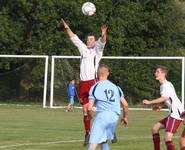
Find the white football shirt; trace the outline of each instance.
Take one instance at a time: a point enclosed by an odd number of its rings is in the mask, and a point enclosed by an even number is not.
[[[165,81],[162,85],[161,83],[160,90],[160,95],[163,96],[167,97],[169,98],[165,101],[165,105],[168,106],[169,110],[169,115],[174,118],[177,119],[183,120],[180,117],[180,115],[183,111],[183,106],[181,102],[177,96],[175,90],[175,89],[172,83],[166,80]]]
[[[92,48],[87,48],[87,45],[80,40],[76,34],[75,36],[71,38],[71,40],[76,47],[77,47],[79,51],[81,56],[80,69],[80,80],[85,81],[95,79],[98,66],[103,54],[103,50],[106,44],[101,42],[101,38],[98,39],[98,41],[96,41],[95,46]]]

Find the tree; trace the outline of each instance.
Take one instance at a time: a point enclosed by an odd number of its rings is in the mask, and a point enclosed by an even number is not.
[[[177,56],[184,55],[185,43],[185,27],[184,12],[185,4],[183,1],[169,0],[129,0],[125,1],[121,0],[107,0],[99,1],[95,0],[91,1],[96,5],[97,10],[96,14],[90,17],[82,15],[81,8],[84,1],[82,0],[74,1],[76,0],[64,0],[60,1],[56,0],[52,0],[48,1],[44,0],[14,0],[14,3],[10,0],[0,0],[0,54],[15,54],[54,55],[80,55],[77,49],[73,46],[59,23],[61,16],[67,21],[74,32],[84,41],[88,32],[95,32],[98,36],[100,26],[106,24],[109,28],[106,47],[104,54],[110,56]],[[130,97],[133,95],[133,99],[142,95],[146,95],[150,96],[158,91],[152,91],[153,87],[147,88],[155,82],[149,78],[145,84],[138,79],[135,78],[145,72],[152,72],[155,66],[150,66],[150,63],[143,64],[139,62],[130,62],[127,73],[121,70],[113,75],[112,79],[117,81],[119,80],[121,85],[127,85],[127,90],[131,89],[134,87]],[[0,59],[1,72],[11,71],[15,68],[11,66],[14,66],[24,65],[14,60],[3,62]],[[38,76],[42,77],[39,67],[37,71],[31,70],[34,79],[32,82],[35,86],[38,82]],[[171,73],[178,76],[175,72],[178,70],[178,61],[174,66],[175,70]],[[38,85],[33,87],[41,87],[39,88],[33,88],[33,91],[39,91],[42,87]],[[122,80],[120,74],[124,74],[123,78],[129,76],[127,80]],[[122,63],[120,67],[127,66],[127,63]],[[61,69],[65,72],[66,69],[58,67],[59,71]],[[146,78],[146,74],[140,77],[142,78]],[[138,85],[142,85],[142,89],[138,88]],[[167,63],[166,66],[171,66],[171,63]],[[133,69],[131,66],[139,66]],[[132,70],[133,76],[130,76],[131,70]],[[112,63],[106,62],[111,66],[112,66]],[[77,71],[77,67],[73,69]],[[142,68],[142,72],[139,68]]]

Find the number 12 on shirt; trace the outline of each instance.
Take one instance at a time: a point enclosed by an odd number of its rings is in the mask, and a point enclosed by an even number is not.
[[[105,89],[105,91],[104,92],[107,98],[107,100],[111,102],[115,102],[114,93],[114,91],[110,89]]]

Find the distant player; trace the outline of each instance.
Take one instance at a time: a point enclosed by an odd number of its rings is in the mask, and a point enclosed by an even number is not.
[[[164,103],[169,109],[169,113],[167,117],[161,120],[154,125],[152,129],[153,139],[154,146],[154,150],[160,150],[160,139],[159,130],[164,128],[166,131],[165,138],[165,142],[167,150],[175,150],[174,143],[173,145],[172,138],[173,136],[176,132],[179,126],[182,121],[181,117],[180,119],[180,114],[181,114],[183,110],[183,106],[181,102],[177,96],[173,85],[172,84],[172,83],[166,80],[166,77],[168,73],[168,69],[164,66],[158,66],[155,73],[156,81],[157,79],[160,83],[160,93],[161,97],[158,98],[153,100],[147,101],[149,100],[143,100],[143,104],[147,105],[160,103]]]
[[[110,150],[109,146],[107,142],[109,140],[113,140],[114,136],[116,125],[120,115],[120,101],[121,103],[124,111],[123,116],[121,120],[122,124],[126,126],[128,123],[128,104],[124,97],[122,90],[117,86],[108,80],[107,78],[109,75],[109,68],[105,65],[100,65],[97,72],[99,81],[90,89],[89,96],[88,114],[91,118],[93,115],[93,107],[96,102],[96,117],[93,123],[91,130],[89,145],[89,146],[88,150],[95,150],[98,144],[101,144],[101,150]]]
[[[89,91],[91,87],[95,82],[96,78],[96,74],[98,66],[103,54],[103,52],[106,42],[107,27],[103,26],[101,28],[101,37],[96,41],[95,35],[93,34],[89,34],[87,37],[87,39],[86,44],[81,41],[76,34],[75,35],[67,24],[62,18],[61,21],[68,35],[73,43],[78,49],[80,53],[81,57],[80,64],[80,78],[79,89],[78,93],[80,98],[81,103],[83,106],[83,118],[85,130],[86,132],[85,137],[84,146],[88,145],[89,136],[90,130],[90,120],[87,115],[88,97]]]
[[[74,104],[75,90],[75,81],[73,78],[73,81],[72,79],[68,85],[68,91],[67,89],[68,93],[68,98],[69,102],[68,107],[66,111],[67,112],[74,111]]]

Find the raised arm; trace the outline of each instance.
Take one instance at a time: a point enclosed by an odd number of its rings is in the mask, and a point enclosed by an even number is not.
[[[102,26],[101,29],[101,42],[104,43],[106,42],[107,28],[107,26]]]
[[[63,18],[62,17],[60,22],[63,24],[65,30],[70,38],[74,37],[75,35],[71,29],[70,29],[69,25],[65,22]]]
[[[123,117],[121,118],[121,122],[123,126],[127,126],[128,124],[128,104],[125,98],[122,96],[121,98],[121,102],[123,110]]]

